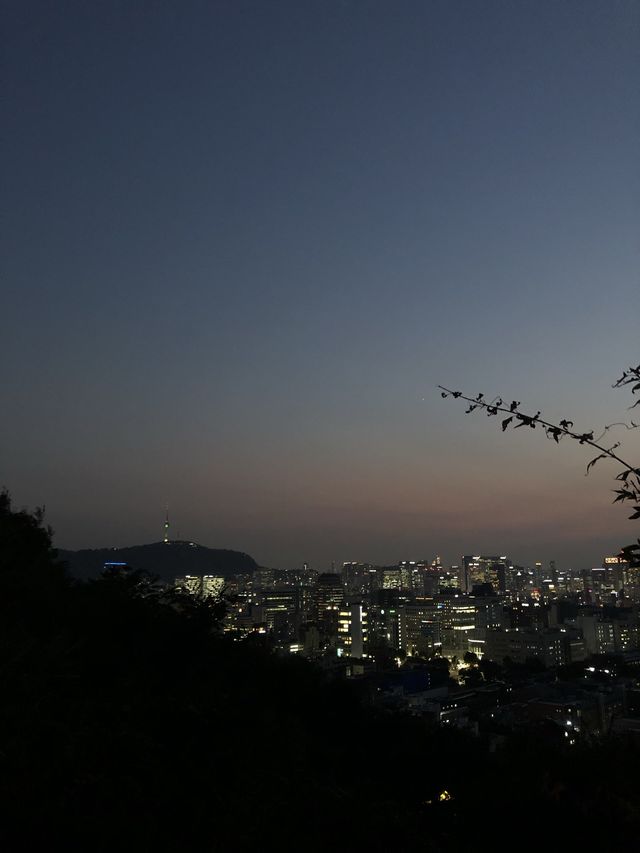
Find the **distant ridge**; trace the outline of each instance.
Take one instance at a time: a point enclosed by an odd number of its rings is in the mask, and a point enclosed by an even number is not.
[[[187,541],[175,540],[167,543],[159,542],[122,548],[87,549],[76,551],[58,549],[59,558],[67,563],[70,572],[75,578],[86,579],[98,577],[103,570],[105,562],[127,562],[132,568],[143,570],[158,576],[163,580],[170,581],[177,576],[188,574],[199,575],[214,574],[226,577],[239,573],[250,573],[259,567],[256,561],[245,553],[224,549],[213,549]]]

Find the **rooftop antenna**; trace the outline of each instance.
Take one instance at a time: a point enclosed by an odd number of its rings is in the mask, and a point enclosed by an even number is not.
[[[170,525],[169,523],[169,519],[168,504],[166,507],[166,513],[164,527],[164,543],[169,543],[169,529]]]

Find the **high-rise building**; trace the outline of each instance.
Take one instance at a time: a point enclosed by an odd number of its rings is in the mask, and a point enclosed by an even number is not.
[[[416,655],[424,657],[428,656],[441,645],[441,625],[440,612],[435,599],[424,598],[413,603],[403,605],[399,610],[400,623],[399,632],[399,643],[409,657]]]
[[[372,584],[372,577],[375,576],[375,572],[371,573],[373,568],[370,564],[352,561],[343,563],[342,574],[345,588],[348,594],[365,596],[370,592]]]
[[[264,616],[262,620],[272,628],[272,616],[276,613],[284,613],[290,618],[299,610],[300,596],[300,590],[295,588],[286,590],[270,590],[263,593],[260,598],[262,611]]]
[[[437,596],[437,602],[439,606],[442,636],[443,652],[447,657],[454,654],[458,656],[468,650],[469,639],[473,637],[476,625],[476,609],[474,599],[461,595],[452,594]]]
[[[375,598],[370,604],[368,613],[369,631],[372,645],[397,649],[401,648],[400,637],[399,594],[397,590],[386,590],[382,589],[377,591]]]
[[[629,562],[618,556],[606,556],[603,560],[603,566],[606,571],[608,584],[614,590],[619,591],[628,585],[628,578]]]
[[[356,658],[366,657],[366,648],[368,637],[368,628],[367,613],[361,603],[352,603],[340,609],[338,619],[338,654]]]
[[[318,613],[333,606],[338,606],[342,604],[344,597],[344,586],[341,578],[338,574],[332,573],[323,573],[318,576],[315,589],[315,596],[316,606]]]
[[[510,562],[506,556],[493,556],[471,555],[462,557],[462,562],[460,582],[461,588],[464,592],[471,592],[473,587],[489,583],[492,585],[494,592],[505,591],[505,577]]]

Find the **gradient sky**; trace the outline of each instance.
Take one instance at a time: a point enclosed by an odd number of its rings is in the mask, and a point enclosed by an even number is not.
[[[524,429],[502,435],[498,424],[438,396],[437,383],[521,399],[551,418],[571,417],[584,430],[622,419],[630,399],[610,383],[639,356],[640,3],[635,0],[469,0],[195,2],[7,2],[3,4],[4,222],[2,242],[0,479],[19,505],[45,504],[60,548],[134,544],[161,539],[165,502],[169,502],[174,536],[249,552],[264,565],[292,567],[306,560],[319,569],[350,558],[379,562],[476,552],[504,553],[521,562],[556,558],[560,567],[585,567],[638,536],[624,509],[611,506],[612,466],[583,476],[589,453]],[[639,459],[638,435],[624,435],[626,454]]]

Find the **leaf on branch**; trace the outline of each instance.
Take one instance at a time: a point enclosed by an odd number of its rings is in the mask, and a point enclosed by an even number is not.
[[[574,425],[572,421],[565,420],[561,420],[560,423],[560,427],[564,429],[565,430],[567,430]]]
[[[476,409],[477,407],[477,405],[470,405],[468,409],[464,411],[466,412],[464,413],[470,413]]]
[[[546,431],[548,437],[552,438],[557,443],[559,443],[559,439],[563,434],[561,430],[557,427],[549,427]]]
[[[640,378],[640,364],[636,367],[630,367],[624,371],[621,377],[613,384],[612,388],[617,388],[628,385],[632,383],[637,383]],[[636,384],[632,389],[632,393],[634,393],[640,389],[640,384]]]
[[[636,567],[640,566],[640,540],[638,540],[638,544],[629,545],[622,548],[619,556],[628,562],[631,566]]]
[[[454,392],[453,393],[453,397],[457,399],[458,398],[462,395],[462,392],[456,391]]]
[[[635,512],[630,516],[629,515],[629,520],[634,520],[640,518],[640,506],[635,506],[634,508]]]
[[[447,398],[448,396],[448,394],[444,392],[441,392],[441,397],[443,398]]]
[[[596,457],[588,463],[585,476],[588,475],[590,469],[595,465],[598,460],[605,458],[607,458],[607,454],[603,453]]]
[[[613,502],[623,502],[627,500],[635,500],[635,493],[626,489],[617,489],[613,491],[618,495]]]
[[[519,401],[512,401],[511,405],[510,406],[510,411],[513,412],[519,407],[520,403]]]
[[[579,439],[579,444],[583,444],[588,441],[592,441],[594,436],[594,434],[592,430],[591,432],[582,434]]]
[[[502,426],[502,430],[503,432],[507,429],[508,425],[512,422],[513,418],[514,417],[507,417],[507,418],[503,420],[501,426]]]
[[[528,426],[535,429],[535,422],[540,413],[538,413],[535,417],[518,414],[516,415],[521,422],[514,428],[516,429],[523,426]]]

